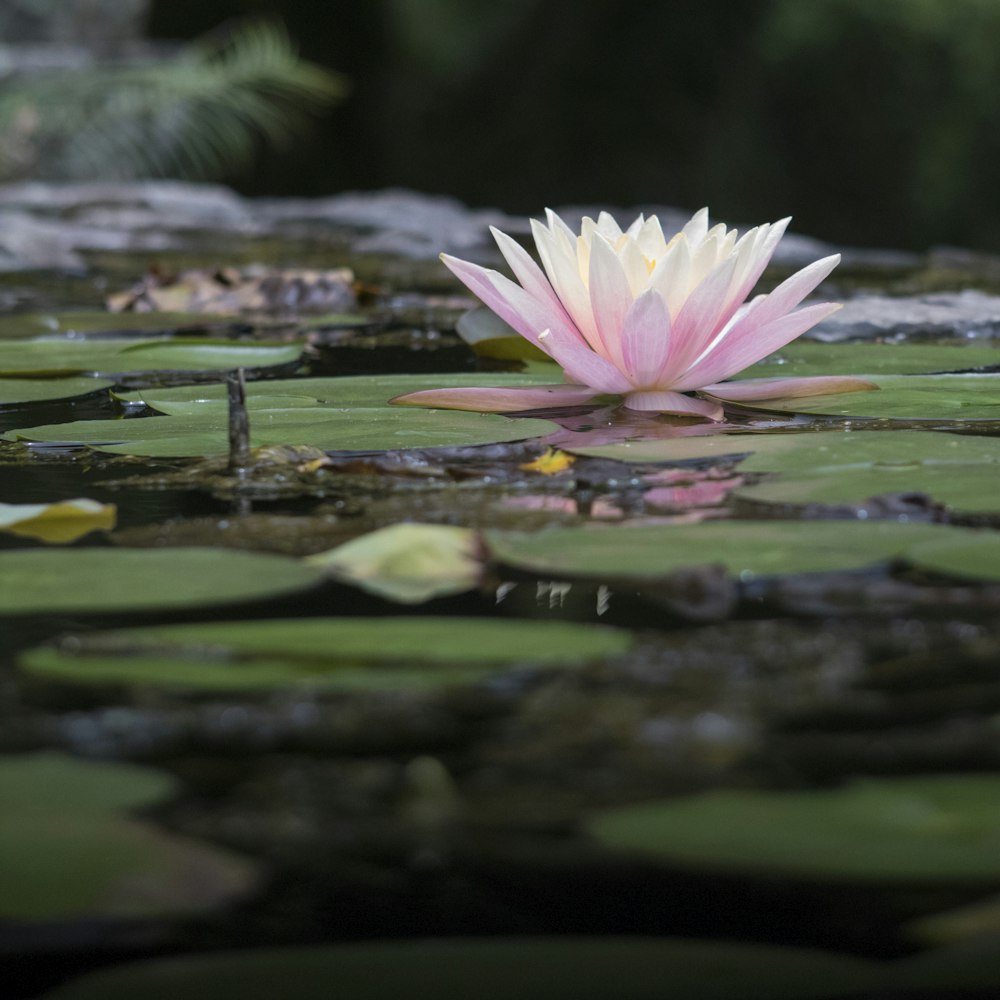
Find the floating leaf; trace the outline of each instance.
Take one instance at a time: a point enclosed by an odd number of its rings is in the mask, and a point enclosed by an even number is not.
[[[49,335],[73,335],[103,333],[165,333],[183,330],[202,330],[209,327],[222,328],[233,325],[233,321],[207,317],[198,314],[176,313],[129,313],[121,314],[98,311],[56,313],[19,313],[0,316],[0,340],[26,339]]]
[[[867,430],[808,431],[802,430],[773,433],[737,433],[705,437],[641,440],[589,447],[564,446],[573,453],[632,462],[679,462],[702,458],[742,457],[739,472],[783,472],[796,474],[843,467],[876,465],[905,467],[921,463],[972,463],[1000,461],[1000,444],[995,439],[940,432],[900,430],[889,431]]]
[[[444,373],[428,375],[380,375],[272,380],[254,382],[247,386],[248,402],[278,396],[294,396],[310,398],[316,405],[335,408],[384,406],[395,396],[425,389],[485,385],[508,386],[549,384],[552,380],[551,373],[516,374],[508,373]],[[227,399],[225,384],[203,384],[194,386],[146,389],[136,392],[121,394],[121,399],[132,402],[142,402],[162,412],[182,415],[197,412],[197,407],[184,406]],[[397,412],[412,412],[397,408]]]
[[[94,372],[109,375],[119,373],[149,371],[198,371],[281,366],[295,362],[301,356],[301,346],[280,344],[196,341],[102,339],[88,340],[55,338],[25,341],[0,342],[0,376],[22,375],[49,376],[64,373]]]
[[[477,584],[482,568],[480,545],[476,533],[469,529],[446,525],[403,523],[379,529],[329,551],[310,557],[306,561],[340,580],[354,584],[388,599],[408,603],[419,603],[434,597],[467,591]]]
[[[550,433],[556,426],[545,420],[509,418],[492,414],[464,413],[457,411],[413,411],[387,407],[354,409],[338,411],[329,408],[295,407],[286,409],[255,409],[250,416],[250,447],[273,445],[309,446],[326,450],[367,451],[476,445],[524,439]],[[87,444],[105,452],[158,457],[183,457],[219,454],[228,451],[228,427],[225,412],[214,407],[206,414],[111,421],[86,421],[9,431],[6,438],[36,442]]]
[[[891,344],[866,342],[856,343],[826,344],[799,339],[742,372],[737,378],[795,377],[840,374],[895,375],[953,372],[1000,365],[1000,352],[996,348],[960,344],[943,346],[911,343]]]
[[[19,536],[34,538],[47,542],[62,543],[71,542],[95,530],[112,530],[116,522],[117,509],[115,505],[102,504],[87,497],[45,504],[12,504],[0,503],[0,529]]]
[[[863,959],[820,951],[718,941],[569,936],[553,938],[397,941],[245,951],[160,959],[92,972],[45,995],[47,1000],[108,1000],[113,997],[141,997],[145,1000],[215,1000],[237,996],[242,1000],[329,1000],[332,993],[355,1000],[378,1000],[398,996],[413,1000],[628,1000],[745,1000],[749,995],[776,1000],[820,1000],[873,992],[884,982],[881,966]]]
[[[964,544],[966,529],[932,525],[879,522],[784,522],[768,521],[723,521],[691,525],[557,527],[536,533],[486,531],[486,543],[495,560],[537,573],[564,576],[657,578],[689,566],[719,564],[736,576],[856,569],[907,554],[917,542],[927,539],[958,540]]]
[[[92,377],[64,377],[51,379],[39,378],[24,379],[8,378],[0,378],[0,408],[38,402],[49,402],[69,399],[102,391],[110,387],[113,382]]]
[[[939,421],[943,420],[966,421],[1000,420],[1000,374],[948,374],[942,375],[876,375],[871,379],[880,387],[878,392],[860,392],[771,400],[754,404],[756,408],[774,411],[836,416]]]
[[[469,683],[513,666],[570,666],[626,651],[632,641],[629,633],[604,627],[549,621],[521,621],[466,618],[314,618],[152,627],[81,634],[57,646],[41,646],[22,655],[20,665],[29,672],[76,682],[113,682],[151,684],[219,690],[264,688],[298,683],[347,689],[396,690]]]
[[[458,411],[418,410],[384,405],[391,396],[436,384],[478,384],[491,376],[455,374],[438,376],[390,376],[264,381],[249,384],[247,393],[252,447],[283,444],[307,445],[328,450],[365,451],[474,445],[519,440],[551,433],[559,428],[547,421]],[[7,439],[88,444],[106,451],[136,455],[181,457],[224,453],[228,448],[228,416],[223,403],[224,385],[149,390],[121,395],[126,401],[143,401],[154,408],[174,412],[169,417],[106,421],[87,421],[20,429],[7,433]],[[295,397],[292,406],[281,405],[290,397]]]
[[[456,330],[463,341],[470,346],[477,356],[502,360],[528,360],[551,363],[549,356],[538,347],[520,335],[492,311],[484,307],[477,307],[463,314],[456,323]],[[551,381],[559,381],[558,376]]]
[[[151,549],[89,548],[72,550],[29,549],[0,552],[0,615],[66,612],[114,612],[203,606],[251,600],[305,589],[319,582],[321,575],[298,560],[270,555],[205,548]]]
[[[913,562],[926,569],[965,579],[992,581],[1000,581],[1000,533],[986,530],[976,531],[966,530],[960,535],[936,538],[932,535],[912,546],[909,555]],[[992,508],[996,509],[995,499]]]
[[[153,824],[130,817],[127,811],[159,801],[174,791],[174,782],[159,771],[124,764],[82,761],[49,752],[0,758],[0,857],[0,920],[26,922],[97,918],[147,918],[186,915],[214,908],[245,892],[256,878],[252,863],[228,852],[159,830]]]
[[[833,790],[788,791],[718,790],[700,795],[626,807],[598,815],[588,824],[591,834],[607,846],[649,854],[681,867],[846,882],[975,883],[1000,880],[1000,775],[974,774],[857,781]]]

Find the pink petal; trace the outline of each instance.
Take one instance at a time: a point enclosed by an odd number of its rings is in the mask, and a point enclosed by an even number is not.
[[[543,338],[542,342],[548,352],[561,367],[572,382],[590,386],[598,392],[615,394],[627,392],[634,388],[632,383],[617,367],[594,351],[569,342],[565,338],[555,339]]]
[[[553,308],[563,314],[568,325],[572,323],[556,293],[540,268],[522,246],[509,236],[491,225],[490,230],[500,250],[521,286],[532,296],[543,301],[548,301]]]
[[[526,339],[550,353],[548,346],[538,336],[548,330],[561,339],[584,344],[583,338],[569,321],[564,310],[558,308],[545,298],[538,298],[499,273],[442,253],[441,260],[483,303]]]
[[[625,317],[622,338],[622,352],[625,369],[633,384],[639,387],[656,386],[670,355],[672,340],[670,316],[662,296],[651,288],[635,300]]]
[[[632,410],[660,412],[688,416],[699,416],[715,421],[723,420],[723,407],[715,402],[668,391],[640,391],[627,394],[623,405]]]
[[[591,245],[589,268],[589,290],[591,306],[599,337],[604,348],[602,352],[607,359],[620,368],[624,368],[621,340],[625,318],[633,302],[633,296],[622,264],[610,243],[599,233],[595,231]]]
[[[719,382],[736,374],[767,355],[776,351],[840,308],[838,303],[819,303],[782,316],[760,327],[753,321],[758,313],[751,308],[705,358],[686,372],[671,386],[676,390],[700,389],[707,384]]]
[[[840,261],[840,254],[835,254],[817,261],[797,272],[780,284],[770,293],[759,300],[752,313],[754,324],[759,325],[769,323],[792,310],[830,274]]]
[[[552,385],[516,387],[460,387],[423,390],[398,396],[388,401],[393,404],[464,410],[479,412],[509,412],[580,405],[600,394],[589,386],[564,384]]]
[[[673,323],[674,334],[678,341],[674,362],[677,370],[682,371],[695,362],[715,337],[723,324],[722,316],[728,303],[727,294],[739,259],[734,255],[715,267],[696,287],[688,297]]]
[[[732,382],[724,382],[703,386],[699,391],[724,400],[736,402],[742,401],[761,400],[853,392],[879,389],[877,384],[863,378],[852,376],[815,376],[813,377],[753,379]]]

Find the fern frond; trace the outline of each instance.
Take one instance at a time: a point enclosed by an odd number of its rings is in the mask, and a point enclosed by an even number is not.
[[[343,96],[347,89],[343,78],[299,58],[285,30],[272,22],[248,22],[233,30],[224,43],[195,43],[177,57],[161,63],[98,67],[0,81],[0,151],[6,137],[27,128],[38,152],[35,177],[124,179],[145,176],[172,176],[197,179],[214,177],[248,163],[262,144],[285,145],[308,125],[309,118]],[[0,158],[0,177],[5,165]]]

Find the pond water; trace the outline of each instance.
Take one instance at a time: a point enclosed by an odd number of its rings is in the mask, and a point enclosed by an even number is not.
[[[900,330],[794,345],[750,374],[867,373],[880,391],[732,409],[720,426],[595,406],[509,417],[387,407],[388,398],[419,387],[559,381],[497,340],[470,347],[454,327],[471,305],[435,266],[259,240],[221,256],[161,257],[161,270],[208,269],[175,291],[171,313],[103,313],[104,296],[135,283],[147,264],[129,253],[93,255],[86,276],[5,276],[0,321],[0,502],[45,505],[84,497],[116,509],[43,515],[9,508],[0,539],[0,909],[8,997],[223,996],[414,995],[658,997],[668,981],[685,997],[993,996],[1000,983],[1000,533],[1000,357],[990,331]],[[223,282],[236,314],[196,313],[213,268],[261,259],[281,261],[264,309],[247,288],[259,278],[232,271]],[[250,457],[231,461],[226,380],[239,367],[245,378]],[[290,267],[332,270],[348,264],[365,280],[308,302]],[[905,292],[914,273],[860,272],[833,293]],[[53,521],[80,530],[79,537],[53,542]]]

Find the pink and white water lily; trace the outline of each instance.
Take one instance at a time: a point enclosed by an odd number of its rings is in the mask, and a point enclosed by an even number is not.
[[[790,342],[840,308],[838,303],[799,305],[839,263],[839,255],[827,256],[798,271],[770,292],[746,301],[765,269],[790,220],[758,226],[741,236],[721,223],[710,228],[707,208],[699,210],[678,234],[667,239],[656,216],[639,217],[624,231],[609,213],[583,219],[579,235],[550,210],[545,224],[531,220],[541,268],[515,240],[498,230],[491,230],[517,282],[493,270],[443,254],[441,259],[476,296],[512,328],[551,357],[563,370],[566,381],[555,385],[495,388],[479,387],[424,390],[395,398],[394,403],[491,412],[506,412],[577,405],[601,395],[621,395],[626,408],[721,420],[724,401],[742,402],[878,388],[861,378],[838,376],[725,381]]]

